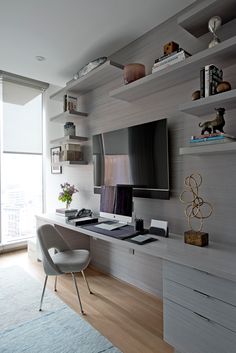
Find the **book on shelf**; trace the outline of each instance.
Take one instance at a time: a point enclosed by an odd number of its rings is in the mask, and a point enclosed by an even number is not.
[[[62,216],[66,217],[71,216],[75,216],[78,211],[78,209],[74,209],[58,208],[60,209],[56,209],[56,214]]]
[[[204,98],[205,96],[205,67],[202,67],[200,71],[200,98]]]
[[[219,132],[218,133],[204,134],[199,135],[195,135],[191,136],[191,139],[194,140],[205,138],[209,138],[214,137],[221,136],[233,139],[236,139],[236,137],[227,133],[223,133]]]
[[[208,135],[192,136],[190,140],[190,145],[204,145],[208,144],[221,143],[232,142],[236,140],[236,138],[230,135],[226,136],[226,134],[211,134],[211,136]]]
[[[79,144],[68,143],[64,143],[63,145],[62,143],[62,151],[79,151],[80,153],[81,149],[81,145]]]
[[[82,161],[83,159],[83,155],[81,151],[69,150],[63,150],[59,152],[59,160],[60,162],[67,161]]]
[[[185,51],[181,51],[177,53],[177,54],[169,56],[165,59],[161,61],[154,64],[152,68],[152,73],[160,70],[164,69],[169,66],[182,61],[186,59],[188,56]]]
[[[64,96],[64,112],[68,111],[72,112],[77,110],[77,97],[74,97],[68,94],[67,94],[65,95]]]
[[[200,97],[208,97],[217,93],[216,89],[218,84],[223,81],[223,71],[212,64],[208,65],[207,65],[200,70]]]
[[[212,144],[220,144],[231,143],[235,140],[224,138],[226,139],[214,139],[199,141],[196,142],[190,141],[190,146],[192,147],[196,146],[200,146]]]
[[[155,60],[154,65],[157,63],[162,62],[162,61],[170,58],[170,57],[174,57],[178,56],[178,53],[184,52],[186,56],[191,56],[191,54],[190,54],[183,49],[181,48],[180,48],[175,51],[169,54],[166,54],[160,57]]]

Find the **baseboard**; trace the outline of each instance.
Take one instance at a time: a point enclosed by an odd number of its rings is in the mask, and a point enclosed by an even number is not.
[[[25,241],[23,242],[14,244],[10,244],[2,245],[0,247],[0,254],[11,252],[17,251],[25,249],[27,249],[27,242]]]

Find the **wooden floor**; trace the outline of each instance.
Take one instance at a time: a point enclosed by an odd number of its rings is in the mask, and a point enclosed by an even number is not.
[[[162,340],[162,333],[163,329],[162,320],[162,301],[127,284],[103,274],[94,269],[88,268],[85,272],[91,288],[94,294],[89,296],[87,289],[81,275],[78,276],[78,281],[83,307],[86,314],[83,318],[106,337],[124,353],[173,353],[173,349]],[[13,265],[18,265],[25,269],[31,275],[35,277],[43,283],[44,275],[41,263],[35,262],[29,259],[25,250],[11,253],[0,255],[0,269]],[[71,276],[67,275],[58,277],[58,290],[57,295],[74,310],[79,313],[79,307],[72,281]],[[53,289],[53,278],[49,277],[49,288]]]

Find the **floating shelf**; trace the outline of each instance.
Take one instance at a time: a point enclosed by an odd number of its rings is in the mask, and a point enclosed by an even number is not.
[[[165,69],[153,73],[136,81],[113,90],[109,93],[111,97],[129,102],[131,102],[141,98],[185,82],[198,77],[201,68],[210,63],[224,67],[226,67],[235,64],[236,54],[236,36],[235,36],[219,44],[212,48],[208,48],[186,59],[179,63],[174,64]]]
[[[82,142],[88,141],[88,138],[87,137],[73,136],[63,136],[65,137],[58,138],[50,141],[51,144],[57,144],[72,143],[74,144]]]
[[[177,21],[179,25],[194,36],[198,38],[204,34],[209,32],[208,26],[208,22],[210,18],[217,15],[222,18],[222,25],[232,20],[236,17],[235,14],[235,0],[207,0],[195,6],[187,12],[180,16]]]
[[[56,100],[63,101],[64,94],[69,94],[77,96],[80,96],[105,84],[120,76],[123,69],[123,65],[121,65],[112,61],[108,60],[106,62],[90,72],[79,79],[70,81],[64,88],[51,95],[50,98]]]
[[[89,116],[87,115],[89,114],[77,111],[67,111],[52,117],[50,119],[51,122],[60,123],[64,123],[69,121],[75,123],[75,124],[78,123],[79,119],[85,117]]]
[[[180,148],[179,153],[181,155],[196,155],[209,154],[213,154],[226,153],[224,152],[231,153],[229,152],[235,153],[236,151],[236,142],[222,142],[224,143],[209,144],[205,145],[189,147],[184,147]]]
[[[203,116],[212,113],[214,113],[214,108],[220,108],[220,107],[224,108],[228,110],[236,108],[236,89],[204,98],[202,98],[198,99],[200,100],[192,101],[190,102],[179,106],[179,110],[185,113],[187,113],[196,116]]]

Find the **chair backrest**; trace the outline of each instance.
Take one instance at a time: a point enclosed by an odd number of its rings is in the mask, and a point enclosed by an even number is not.
[[[40,226],[37,230],[37,235],[42,254],[42,258],[44,270],[47,275],[55,275],[60,274],[62,273],[53,261],[50,255],[49,250],[51,249],[55,249],[61,252],[62,251],[70,250],[70,247],[62,237],[61,235],[53,225],[49,224],[47,224]]]

